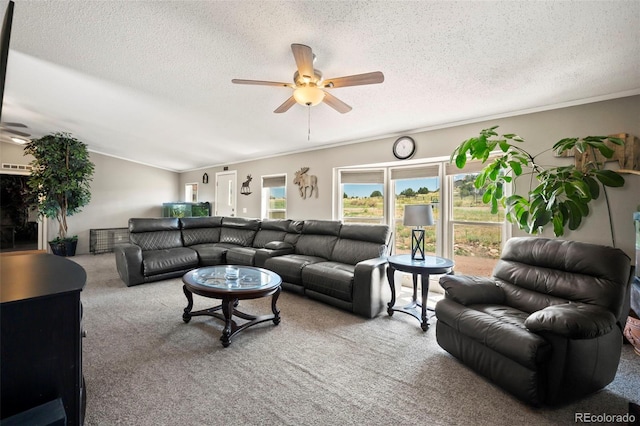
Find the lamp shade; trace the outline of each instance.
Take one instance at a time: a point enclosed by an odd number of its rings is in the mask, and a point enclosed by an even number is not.
[[[403,225],[408,226],[430,226],[434,224],[432,208],[432,204],[426,204],[422,205],[406,205],[404,210],[404,214]]]
[[[314,106],[318,104],[323,101],[325,95],[324,91],[316,87],[312,86],[302,86],[304,87],[299,87],[294,90],[293,95],[294,98],[299,104],[309,106]]]

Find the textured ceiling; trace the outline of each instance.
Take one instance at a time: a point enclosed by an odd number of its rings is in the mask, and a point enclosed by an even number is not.
[[[521,2],[386,1],[104,1],[16,1],[3,108],[3,121],[24,123],[35,138],[53,131],[67,131],[88,144],[91,150],[171,170],[181,171],[331,145],[394,135],[497,115],[640,93],[640,1]],[[383,84],[332,89],[331,93],[354,108],[344,115],[323,104],[311,108],[295,105],[283,115],[272,111],[291,95],[290,88],[234,85],[231,78],[292,82],[295,64],[290,48],[291,42],[310,45],[317,57],[314,66],[330,78],[381,70],[386,77]],[[3,14],[8,1],[0,0]]]

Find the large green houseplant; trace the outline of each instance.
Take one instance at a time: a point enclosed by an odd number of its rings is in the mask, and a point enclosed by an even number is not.
[[[70,256],[74,255],[77,242],[77,236],[68,237],[67,217],[79,212],[88,204],[91,198],[90,185],[94,171],[94,165],[90,160],[87,145],[73,137],[68,133],[57,132],[31,141],[24,148],[25,155],[30,153],[35,159],[30,163],[33,168],[28,181],[32,203],[36,206],[40,215],[58,221],[59,226],[57,238],[49,242],[52,250],[55,254]]]
[[[452,153],[450,161],[462,169],[468,160],[479,160],[485,165],[473,183],[476,188],[484,190],[482,201],[491,206],[492,213],[497,213],[499,203],[504,207],[507,219],[529,234],[538,234],[548,225],[552,225],[555,236],[562,236],[567,227],[571,230],[577,229],[589,212],[589,203],[600,196],[602,191],[609,208],[606,187],[620,187],[624,185],[624,179],[619,173],[604,168],[604,163],[595,160],[588,162],[582,170],[573,165],[554,167],[546,167],[537,162],[537,156],[531,154],[518,145],[525,140],[514,134],[499,135],[496,131],[498,125],[481,131],[478,137],[471,138],[461,143]],[[610,159],[615,151],[604,142],[623,145],[624,141],[616,137],[600,136],[588,136],[583,138],[566,138],[559,141],[550,148],[558,155],[574,149],[579,153],[588,152],[593,159],[598,159],[597,152]],[[516,179],[529,175],[529,187],[526,196],[518,195],[515,189]],[[514,195],[506,196],[504,189],[506,184],[512,182],[514,186]],[[613,245],[615,246],[610,210],[609,217]]]

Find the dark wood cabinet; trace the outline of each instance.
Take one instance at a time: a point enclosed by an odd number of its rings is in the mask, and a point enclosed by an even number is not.
[[[9,255],[0,256],[1,271],[0,276],[0,321],[1,330],[0,353],[1,372],[0,417],[4,419],[56,399],[62,399],[68,425],[82,425],[86,400],[82,370],[82,309],[80,294],[86,282],[86,273],[80,265],[65,258],[42,253],[37,254]]]

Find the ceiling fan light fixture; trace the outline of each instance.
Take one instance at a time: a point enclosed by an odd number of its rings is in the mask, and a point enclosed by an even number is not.
[[[304,87],[299,87],[294,90],[293,96],[297,103],[308,106],[314,106],[322,102],[325,96],[325,92],[317,87],[311,86],[302,86]]]
[[[25,144],[29,142],[28,140],[16,137],[11,137],[11,140],[16,143],[21,144]]]

